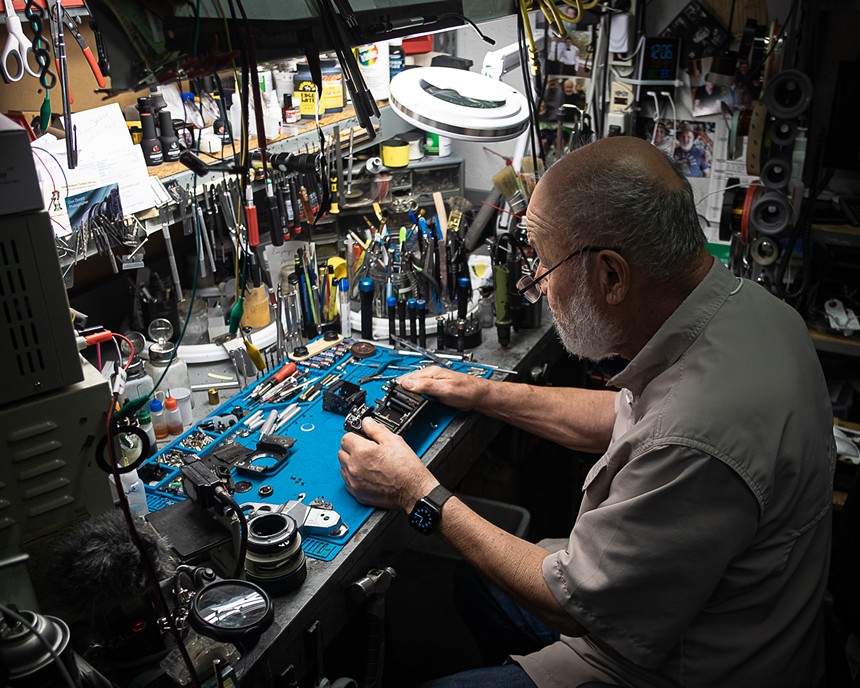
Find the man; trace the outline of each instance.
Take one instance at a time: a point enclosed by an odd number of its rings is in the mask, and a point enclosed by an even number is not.
[[[682,122],[679,127],[677,135],[678,144],[675,149],[673,157],[678,163],[683,173],[689,177],[710,177],[711,157],[709,151],[702,146],[695,145],[696,139],[696,134],[688,122]]]
[[[362,426],[368,438],[346,434],[339,456],[345,486],[360,501],[409,513],[430,494],[442,504],[438,530],[492,585],[494,622],[520,627],[527,642],[512,638],[509,653],[521,653],[511,663],[438,680],[433,686],[494,685],[548,688],[598,682],[618,686],[814,687],[821,673],[818,650],[820,610],[828,568],[833,451],[829,397],[813,346],[800,315],[755,283],[736,278],[706,253],[689,183],[655,147],[640,139],[614,136],[573,151],[550,168],[538,184],[527,210],[528,239],[542,262],[524,295],[546,294],[562,343],[571,354],[597,360],[616,353],[630,362],[610,383],[621,392],[536,387],[478,379],[433,367],[403,377],[402,385],[454,407],[479,411],[576,450],[605,453],[586,477],[578,519],[559,549],[528,543],[487,523],[444,489],[402,440],[369,419]]]
[[[579,49],[573,42],[571,37],[567,36],[564,40],[564,44],[559,51],[559,59],[561,66],[561,72],[565,75],[576,75],[579,68]]]

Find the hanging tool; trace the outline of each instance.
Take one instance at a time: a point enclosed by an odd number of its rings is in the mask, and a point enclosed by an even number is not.
[[[54,11],[57,13],[56,26],[56,52],[63,104],[63,117],[68,169],[75,169],[77,165],[77,158],[78,154],[76,140],[76,131],[71,119],[71,100],[68,79],[68,67],[62,18],[62,0],[56,0]]]
[[[110,72],[110,65],[106,47],[102,35],[95,18],[89,6],[87,0],[83,0],[83,4],[90,18],[90,26],[96,41],[96,48],[98,56],[98,64],[100,71],[103,76],[109,76]]]
[[[258,246],[260,242],[257,212],[254,202],[253,195],[253,191],[251,183],[247,181],[245,190],[246,196],[245,213],[247,229],[248,242],[251,248]]]
[[[30,65],[29,58],[35,53],[33,45],[24,33],[22,28],[22,24],[13,6],[12,0],[4,0],[4,6],[6,14],[5,23],[8,35],[2,55],[2,75],[5,83],[13,83],[21,80],[25,72],[34,77],[39,77],[39,71],[33,69]],[[10,71],[10,59],[12,63],[14,71]]]
[[[75,20],[66,8],[62,8],[62,20],[68,28],[77,42],[100,88],[105,88],[106,84],[105,80],[98,63],[92,52],[82,36]]]

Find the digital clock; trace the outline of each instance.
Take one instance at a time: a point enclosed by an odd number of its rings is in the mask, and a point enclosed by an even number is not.
[[[666,87],[673,87],[678,74],[680,47],[680,38],[674,37],[646,37],[640,61],[639,80],[649,82],[666,82]],[[646,86],[646,90],[651,90],[660,84],[651,84]],[[640,86],[637,90],[637,101],[639,98]]]

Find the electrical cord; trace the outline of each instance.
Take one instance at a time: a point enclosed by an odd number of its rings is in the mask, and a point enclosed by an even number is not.
[[[233,575],[233,578],[241,578],[244,572],[244,568],[249,534],[247,516],[241,507],[229,493],[223,488],[219,488],[215,490],[215,497],[226,507],[232,510],[240,525],[240,532],[239,543]]]

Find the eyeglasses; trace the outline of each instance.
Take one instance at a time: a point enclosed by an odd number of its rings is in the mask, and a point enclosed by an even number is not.
[[[606,250],[613,250],[606,247],[587,246],[573,252],[558,263],[552,267],[547,269],[540,277],[535,278],[539,268],[539,259],[534,260],[533,275],[523,275],[516,283],[517,293],[531,303],[535,303],[541,299],[542,292],[539,286],[539,282],[544,279],[551,273],[563,264],[575,257],[583,253],[591,253]]]

